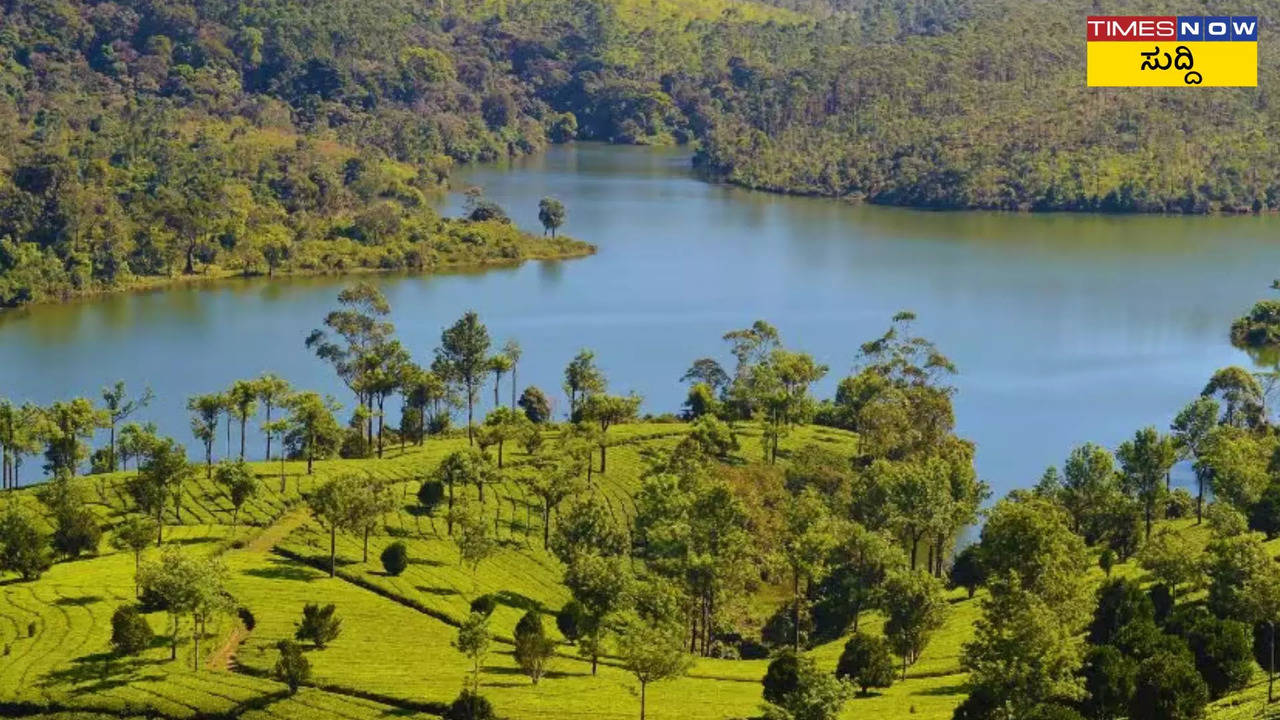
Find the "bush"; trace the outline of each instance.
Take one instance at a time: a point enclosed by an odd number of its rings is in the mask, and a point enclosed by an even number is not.
[[[1264,491],[1258,500],[1249,508],[1248,523],[1248,529],[1264,533],[1269,540],[1274,539],[1280,534],[1280,483],[1273,482]]]
[[[1184,651],[1180,653],[1166,652],[1160,653],[1146,660],[1140,665],[1135,682],[1135,691],[1129,703],[1129,716],[1131,720],[1190,720],[1200,717],[1208,700],[1208,689],[1197,671],[1189,653]]]
[[[737,647],[739,658],[743,660],[759,660],[767,658],[769,654],[769,648],[754,638],[744,638],[738,643]]]
[[[1165,505],[1165,514],[1167,518],[1172,519],[1191,517],[1195,513],[1196,500],[1185,488],[1176,488],[1169,493]]]
[[[462,691],[445,712],[443,717],[447,720],[492,720],[496,717],[492,705],[487,698],[467,689]]]
[[[846,679],[859,687],[863,695],[867,694],[870,688],[889,688],[894,680],[894,661],[888,643],[882,638],[855,632],[846,643],[838,662],[835,673],[837,678]]]
[[[1248,523],[1243,514],[1225,502],[1213,502],[1204,510],[1204,520],[1214,534],[1219,537],[1233,537],[1243,534],[1248,528]]]
[[[950,574],[950,581],[952,586],[965,588],[969,598],[973,597],[976,589],[986,582],[986,573],[981,559],[980,548],[976,543],[967,546],[957,554],[953,562]]]
[[[310,679],[311,671],[310,663],[302,654],[301,646],[295,642],[285,639],[276,643],[280,655],[273,670],[274,677],[288,686],[291,694],[296,693],[299,687]]]
[[[1237,621],[1220,619],[1210,616],[1205,616],[1195,623],[1186,634],[1185,638],[1194,658],[1195,665],[1205,683],[1211,699],[1216,699],[1246,686],[1253,672],[1251,630],[1244,624]]]
[[[556,642],[545,636],[540,613],[535,610],[530,610],[518,621],[514,634],[514,657],[521,669],[532,681],[536,685],[547,670],[548,664],[555,651]]]
[[[435,480],[427,480],[422,483],[417,494],[419,504],[428,516],[434,516],[434,514],[444,500],[446,491],[445,486],[442,482]]]
[[[490,616],[495,611],[497,603],[495,598],[491,594],[486,594],[478,597],[470,603],[470,612],[474,613],[478,613],[486,617]]]
[[[402,574],[407,567],[409,562],[407,547],[404,542],[396,541],[386,547],[382,552],[380,558],[383,568],[388,575],[395,576]]]
[[[336,617],[336,607],[333,603],[323,606],[307,603],[303,609],[303,619],[298,625],[295,635],[295,640],[312,642],[316,648],[321,649],[338,637],[340,633],[341,620]]]
[[[1071,707],[1056,703],[1042,703],[1034,708],[1024,716],[1023,720],[1083,720],[1083,716],[1078,711]]]
[[[1160,654],[1171,653],[1186,653],[1186,643],[1176,636],[1165,633],[1162,628],[1149,619],[1144,619],[1129,623],[1118,632],[1111,643],[1132,658],[1140,662]]]
[[[769,664],[765,675],[762,681],[763,687],[763,697],[767,702],[781,706],[785,703],[786,696],[794,692],[799,686],[799,659],[793,651],[785,650],[774,658]]]
[[[110,641],[113,651],[120,656],[135,655],[150,646],[154,636],[152,629],[146,618],[141,614],[135,606],[127,605],[116,609],[111,617],[112,633]]]
[[[1150,599],[1137,582],[1122,577],[1105,581],[1097,592],[1098,603],[1089,629],[1088,642],[1093,645],[1102,645],[1111,644],[1119,632],[1127,625],[1136,621],[1154,622],[1154,608]]]
[[[794,602],[788,602],[779,608],[766,622],[761,631],[762,640],[767,644],[776,647],[792,646],[794,641]],[[801,646],[805,646],[813,632],[813,623],[811,615],[806,607],[801,607],[799,637]]]
[[[576,600],[569,600],[557,614],[556,619],[557,628],[568,641],[575,642],[582,634],[585,629],[586,612],[582,605]]]
[[[1087,696],[1082,702],[1081,709],[1089,717],[1101,720],[1123,716],[1127,710],[1129,701],[1133,694],[1138,667],[1138,663],[1113,646],[1103,645],[1090,648],[1081,671]]]
[[[1099,567],[1104,573],[1109,578],[1116,561],[1116,557],[1114,552],[1111,548],[1106,548],[1100,553],[1098,563]]]
[[[551,408],[549,400],[543,391],[535,386],[529,386],[522,393],[517,403],[530,421],[536,424],[547,422],[551,417]]]

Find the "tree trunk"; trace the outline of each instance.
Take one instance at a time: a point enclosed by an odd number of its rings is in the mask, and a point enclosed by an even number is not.
[[[242,461],[245,457],[246,445],[246,436],[247,416],[240,419],[240,448],[239,457]]]
[[[369,529],[365,528],[363,535],[363,562],[366,563],[368,562],[368,549]]]
[[[1275,646],[1276,624],[1273,620],[1270,624],[1269,647],[1268,689],[1268,703],[1273,702],[1273,693],[1275,670]]]
[[[798,568],[793,568],[793,648],[797,653],[799,649],[800,631],[800,572]]]
[[[467,388],[467,400],[468,436],[469,446],[474,446],[473,423],[473,407],[475,391],[472,383],[468,382],[466,386]]]
[[[641,707],[640,720],[645,720],[646,716],[646,693],[647,683],[641,681]]]
[[[330,577],[332,578],[336,576],[336,526],[331,528],[330,535],[331,539],[330,548]]]
[[[379,395],[378,404],[378,419],[377,442],[377,456],[380,460],[383,456],[383,439],[384,419],[383,415],[384,411],[385,395]]]
[[[511,388],[511,407],[514,411],[517,406],[517,371],[516,366],[513,362],[511,373],[512,371]]]
[[[177,616],[172,616],[172,626],[173,624],[171,639],[171,661],[176,659],[176,652],[178,640],[179,626],[179,621]]]
[[[606,444],[602,441],[600,445],[600,467],[599,471],[602,475],[606,472]]]
[[[115,431],[115,423],[113,420],[110,426],[109,447],[109,471],[113,473],[116,469],[116,454]]]
[[[272,434],[271,432],[266,432],[266,452],[264,460],[269,461],[271,458]],[[265,409],[266,424],[269,426],[271,422],[272,405],[269,403],[264,403]]]
[[[549,532],[551,509],[549,503],[544,502],[543,521],[543,532],[544,550],[549,549]]]

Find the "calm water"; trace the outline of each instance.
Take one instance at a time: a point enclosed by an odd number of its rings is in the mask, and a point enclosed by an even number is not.
[[[675,411],[684,396],[678,379],[693,358],[714,354],[729,362],[720,335],[762,317],[778,326],[787,345],[812,352],[832,369],[819,391],[827,395],[850,368],[858,344],[881,333],[896,310],[918,312],[917,331],[934,340],[959,365],[958,429],[978,443],[978,469],[998,492],[1033,483],[1048,463],[1059,464],[1072,445],[1088,440],[1114,445],[1144,424],[1163,426],[1219,366],[1248,361],[1226,341],[1227,324],[1259,297],[1280,271],[1280,220],[1272,218],[1182,218],[917,212],[766,195],[694,180],[684,151],[583,145],[558,149],[512,165],[465,168],[456,186],[480,185],[524,226],[537,228],[536,203],[544,194],[560,197],[569,209],[566,231],[600,245],[597,257],[464,275],[382,278],[401,337],[420,360],[427,361],[443,327],[468,308],[479,311],[497,342],[515,336],[526,349],[519,380],[553,390],[562,408],[561,368],[580,347],[594,348],[614,390],[641,392],[649,412]],[[76,394],[97,395],[100,386],[117,379],[154,388],[158,400],[144,413],[170,434],[189,440],[184,398],[268,370],[351,402],[326,366],[303,349],[303,338],[333,304],[340,278],[233,282],[111,298],[0,316],[0,395],[43,402]],[[457,211],[457,195],[445,204]]]

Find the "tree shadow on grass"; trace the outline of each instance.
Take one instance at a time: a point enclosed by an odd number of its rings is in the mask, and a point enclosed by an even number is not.
[[[420,565],[432,567],[441,567],[445,566],[445,563],[440,561],[422,558],[412,558],[408,560],[410,565]]]
[[[37,684],[43,688],[68,687],[73,695],[92,695],[140,681],[144,670],[171,662],[166,658],[120,658],[109,652],[100,652],[79,657],[71,661],[70,665],[44,674]]]
[[[69,597],[61,597],[53,603],[59,606],[71,606],[82,607],[104,601],[102,597],[98,595],[85,595],[87,596]]]
[[[920,690],[912,693],[913,695],[932,696],[944,696],[963,695],[966,687],[962,684],[954,684],[952,685],[939,686]]]
[[[253,577],[274,580],[288,580],[309,582],[326,576],[315,570],[297,565],[288,561],[273,558],[269,560],[270,567],[259,567],[245,570],[244,574]]]
[[[497,603],[513,608],[523,610],[535,610],[539,612],[545,612],[541,603],[522,594],[507,590],[503,590],[493,595]]]
[[[422,586],[416,586],[416,589],[421,592],[437,596],[449,596],[460,595],[459,591],[453,588]]]

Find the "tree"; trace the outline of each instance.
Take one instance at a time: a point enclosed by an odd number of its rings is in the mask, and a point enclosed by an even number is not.
[[[879,637],[855,632],[845,644],[836,667],[836,677],[847,680],[859,687],[863,696],[868,694],[871,688],[887,688],[891,686],[895,672],[892,652],[887,641]]]
[[[929,573],[921,571],[897,572],[887,580],[885,589],[886,617],[884,632],[894,652],[902,658],[902,676],[905,680],[907,667],[916,661],[926,646],[933,632],[942,626],[947,612],[947,606],[941,583]]]
[[[75,398],[69,401],[56,401],[44,411],[44,425],[46,445],[46,467],[54,476],[60,473],[75,476],[81,464],[89,455],[88,444],[92,439],[94,431],[108,426],[108,417],[106,412],[95,408],[89,400],[84,398]]]
[[[263,460],[270,460],[273,436],[280,432],[279,425],[273,425],[272,413],[275,408],[286,405],[292,389],[289,383],[282,378],[272,373],[264,373],[254,381],[254,386],[257,400],[262,403],[265,413],[265,418],[263,429],[266,436],[266,447]]]
[[[294,638],[298,641],[309,641],[318,649],[323,649],[334,640],[338,638],[341,632],[341,620],[336,614],[336,606],[331,603],[322,606],[318,604],[306,603],[304,607],[301,621],[297,623]]]
[[[1257,568],[1245,578],[1242,596],[1247,599],[1246,611],[1249,619],[1254,625],[1254,657],[1268,675],[1268,703],[1272,702],[1277,662],[1276,645],[1277,626],[1280,622],[1280,566],[1274,563],[1268,563]]]
[[[1122,630],[1132,624],[1144,623],[1153,624],[1155,619],[1155,610],[1150,597],[1136,581],[1126,578],[1117,577],[1106,581],[1096,590],[1097,603],[1088,632],[1087,639],[1090,644],[1095,646],[1115,644]]]
[[[455,700],[450,704],[443,717],[447,720],[493,720],[497,717],[492,705],[488,699],[465,687]]]
[[[0,516],[0,571],[15,572],[25,581],[37,580],[52,564],[52,559],[49,549],[49,538],[39,529],[31,515],[19,504],[10,502]]]
[[[712,358],[703,357],[696,360],[679,380],[683,382],[690,382],[695,385],[702,384],[709,388],[713,394],[723,393],[729,386],[731,379],[722,367],[719,362]]]
[[[827,558],[835,543],[835,526],[823,498],[812,488],[807,488],[798,495],[792,498],[784,510],[783,533],[781,539],[781,554],[792,573],[793,630],[792,647],[798,652],[800,641],[800,625],[801,605],[807,596],[802,593],[802,584],[806,582],[811,584],[822,579],[828,569]]]
[[[1265,580],[1272,571],[1273,559],[1263,543],[1261,534],[1250,533],[1245,535],[1215,539],[1207,545],[1204,571],[1208,581],[1208,592],[1206,607],[1217,617],[1250,622],[1257,616],[1258,607],[1255,599],[1247,594],[1252,588],[1262,592],[1264,597],[1267,584]]]
[[[179,548],[171,546],[164,549],[159,560],[144,564],[140,576],[140,584],[144,591],[157,598],[170,615],[171,627],[171,659],[177,659],[177,645],[181,619],[185,614],[191,617],[193,649],[191,654],[197,669],[200,661],[199,644],[206,620],[213,615],[231,611],[230,596],[226,590],[227,570],[218,558],[198,557],[184,553]]]
[[[215,393],[195,396],[188,399],[187,408],[192,414],[190,422],[193,435],[203,444],[205,452],[206,468],[206,478],[212,478],[213,446],[217,436],[218,423],[225,406],[223,395]]]
[[[544,235],[548,232],[554,237],[558,228],[562,226],[566,218],[566,211],[564,205],[558,200],[552,197],[545,197],[540,200],[538,216],[540,222],[544,228]]]
[[[1091,647],[1086,657],[1081,671],[1085,694],[1080,706],[1085,715],[1096,720],[1108,720],[1124,716],[1127,712],[1130,699],[1134,693],[1138,662],[1111,645],[1100,645]]]
[[[551,407],[550,402],[544,393],[535,386],[529,386],[522,393],[517,405],[522,409],[529,420],[536,424],[546,423],[551,417]]]
[[[1117,450],[1122,470],[1122,489],[1142,503],[1144,509],[1145,535],[1149,539],[1156,510],[1166,490],[1166,476],[1177,457],[1176,447],[1169,436],[1160,436],[1152,426],[1138,431],[1133,440],[1122,443]]]
[[[1272,482],[1267,486],[1256,503],[1249,507],[1248,522],[1249,529],[1264,533],[1269,541],[1280,535],[1280,482]]]
[[[361,501],[360,496],[364,491],[363,480],[352,476],[342,476],[328,481],[316,488],[308,498],[308,503],[315,518],[330,534],[330,577],[336,577],[336,535],[339,530],[351,532],[358,529],[355,510]]]
[[[541,614],[536,610],[528,610],[517,624],[514,634],[514,658],[521,669],[536,686],[547,670],[549,662],[554,655],[556,645],[555,641],[547,637],[543,629]]]
[[[501,354],[506,357],[510,364],[511,380],[511,406],[514,410],[517,406],[517,399],[516,397],[518,382],[517,374],[519,362],[522,357],[523,353],[522,347],[518,341],[513,338],[507,340],[502,347]]]
[[[987,576],[983,563],[981,549],[978,545],[969,545],[955,556],[949,578],[952,587],[964,587],[970,599],[974,596],[976,589],[985,583]]]
[[[391,576],[399,576],[407,568],[409,561],[407,546],[402,541],[395,541],[386,547],[380,555],[380,560],[385,572]]]
[[[102,533],[97,517],[88,507],[79,488],[74,485],[67,475],[59,475],[36,491],[37,498],[48,510],[54,522],[51,544],[54,550],[64,557],[74,558],[86,552],[96,553]]]
[[[757,410],[763,426],[761,439],[766,459],[775,463],[780,440],[794,425],[804,421],[812,413],[813,400],[809,393],[810,386],[824,377],[828,370],[827,366],[818,364],[811,355],[775,348],[766,360],[751,366],[738,384],[745,404]]]
[[[512,370],[513,364],[510,358],[501,352],[489,358],[489,370],[494,376],[494,409],[501,408],[500,397],[500,384],[503,375]]]
[[[813,659],[806,657],[783,655],[773,662],[784,665],[776,670],[772,663],[765,677],[765,699],[769,704],[764,715],[767,720],[835,720],[851,693],[848,685],[831,674],[818,669]],[[774,680],[771,688],[771,674]]]
[[[1128,717],[1132,720],[1189,720],[1200,717],[1209,698],[1205,684],[1196,670],[1189,653],[1162,652],[1142,662],[1136,675],[1134,693],[1130,701]]]
[[[1175,594],[1179,585],[1192,584],[1199,580],[1201,572],[1197,548],[1190,543],[1177,531],[1168,527],[1163,527],[1150,538],[1144,546],[1138,557],[1140,565]]]
[[[564,583],[583,610],[578,641],[580,654],[592,661],[592,675],[595,675],[599,656],[603,653],[604,641],[610,618],[624,609],[630,583],[630,576],[621,557],[603,557],[593,554],[579,554],[566,569]]]
[[[565,603],[556,616],[557,628],[569,643],[575,642],[580,637],[587,622],[585,608],[576,600],[572,599]]]
[[[18,487],[19,473],[24,457],[36,454],[41,446],[42,436],[46,434],[46,422],[43,410],[29,402],[17,407],[7,400],[0,399],[0,490]]]
[[[1206,685],[1210,699],[1217,699],[1247,686],[1253,674],[1252,632],[1250,625],[1239,621],[1218,619],[1204,613],[1183,633],[1194,659],[1195,665]]]
[[[579,418],[580,404],[589,395],[604,392],[607,382],[603,373],[595,364],[595,356],[593,352],[585,349],[579,352],[565,368],[563,387],[569,398],[569,418],[576,422]]]
[[[108,471],[113,472],[117,469],[117,456],[116,431],[117,425],[151,402],[155,395],[148,387],[141,396],[132,399],[127,397],[124,381],[118,381],[112,386],[103,388],[101,394],[104,403],[109,428],[108,463]]]
[[[450,524],[457,526],[458,532],[454,539],[459,551],[460,564],[470,569],[474,586],[476,573],[480,564],[495,553],[498,548],[497,540],[491,536],[490,525],[481,508],[477,506],[464,497],[450,512]]]
[[[233,508],[233,533],[238,524],[238,515],[244,504],[259,492],[259,484],[256,476],[242,459],[234,461],[225,460],[219,464],[214,474],[214,478],[232,504]]]
[[[473,612],[460,624],[454,647],[471,660],[473,669],[471,675],[471,690],[474,695],[478,695],[480,686],[480,674],[484,659],[488,652],[491,640],[489,628],[489,616],[479,613]]]
[[[114,548],[123,552],[132,552],[135,559],[135,595],[138,591],[138,576],[141,566],[141,554],[148,547],[159,532],[154,521],[142,516],[130,516],[114,528],[111,539],[111,543]]]
[[[319,358],[330,363],[341,380],[357,397],[358,404],[369,412],[363,430],[369,442],[373,439],[372,425],[375,397],[383,397],[387,389],[383,381],[396,374],[391,366],[402,358],[403,350],[393,338],[395,328],[386,318],[390,313],[390,306],[382,292],[368,282],[359,282],[342,290],[338,295],[339,309],[329,312],[324,319],[325,329],[316,329],[306,338],[306,347],[313,350]]]
[[[477,314],[469,310],[453,325],[442,332],[440,345],[436,350],[436,360],[432,367],[443,376],[459,382],[464,386],[467,406],[469,444],[474,443],[473,412],[477,391],[485,375],[490,371],[489,356],[490,340],[487,328],[480,322]]]
[[[641,401],[638,395],[618,396],[596,393],[590,395],[580,403],[579,412],[583,420],[597,423],[599,427],[600,471],[602,475],[606,470],[607,431],[611,426],[632,421],[636,418]]]
[[[626,547],[626,539],[616,525],[602,499],[594,493],[575,502],[560,520],[551,543],[552,552],[566,565],[572,564],[575,558],[582,554],[593,554],[609,557],[624,554]]]
[[[286,404],[290,412],[289,423],[289,440],[300,457],[305,457],[307,461],[307,475],[313,474],[313,459],[324,456],[336,442],[342,431],[334,416],[341,407],[330,396],[322,397],[316,392],[302,392],[291,396]]]
[[[144,616],[132,605],[119,606],[114,612],[111,619],[112,631],[110,642],[113,652],[119,656],[125,656],[136,655],[150,646],[154,636],[151,626]]]
[[[523,414],[506,407],[498,407],[486,416],[482,431],[488,435],[487,439],[497,445],[498,470],[504,467],[504,447],[507,442],[516,440],[529,430],[531,424]]]
[[[1267,468],[1276,447],[1274,439],[1249,430],[1227,425],[1221,425],[1212,429],[1201,444],[1200,454],[1195,464],[1196,480],[1213,493],[1216,501],[1228,503],[1243,511],[1259,499],[1271,480]]]
[[[257,381],[238,380],[225,392],[226,406],[229,418],[235,418],[239,423],[240,446],[239,457],[242,461],[245,456],[246,434],[246,428],[248,421],[257,411],[258,389]]]
[[[455,500],[455,486],[465,487],[472,484],[478,488],[480,501],[484,501],[484,488],[493,478],[494,472],[483,452],[475,449],[465,449],[452,452],[443,459],[433,472],[431,477],[448,488],[448,506],[447,517],[449,534],[453,533]]]
[[[1202,397],[1214,398],[1220,401],[1223,412],[1221,419],[1222,423],[1240,428],[1256,428],[1265,422],[1265,401],[1262,388],[1255,377],[1246,370],[1238,366],[1231,366],[1217,370],[1200,393]]]
[[[1175,417],[1171,425],[1172,434],[1181,460],[1195,462],[1200,456],[1203,444],[1218,421],[1220,406],[1212,397],[1200,397],[1183,408]],[[1205,485],[1202,478],[1197,473],[1197,525],[1201,521],[1202,515]]]
[[[997,503],[990,513],[981,533],[982,558],[990,578],[1016,576],[1022,589],[1032,593],[1056,610],[1067,625],[1084,624],[1089,614],[1089,600],[1085,588],[1085,578],[1090,562],[1082,539],[1069,529],[1067,516],[1058,508],[1042,500],[1034,499],[1017,502],[1006,499]]]
[[[280,654],[273,670],[274,677],[288,686],[291,695],[296,693],[299,688],[310,680],[311,672],[310,664],[303,654],[301,646],[297,643],[287,639],[283,639],[278,642],[276,647]]]
[[[1104,448],[1089,442],[1073,449],[1064,464],[1063,480],[1059,500],[1071,517],[1073,530],[1083,536],[1088,544],[1096,543],[1101,539],[1107,527],[1108,509],[1119,489],[1115,464],[1112,455]]]
[[[1083,661],[1082,619],[1072,613],[1061,613],[1056,605],[1023,587],[1017,573],[993,576],[990,585],[990,594],[982,603],[983,614],[976,624],[974,639],[963,647],[962,665],[970,674],[969,684],[1009,709],[1012,717],[1023,717],[1041,704],[1057,701],[1077,701],[1083,696],[1083,688],[1077,673]]]
[[[890,573],[907,567],[906,557],[897,544],[897,540],[887,533],[867,530],[859,523],[849,522],[840,533],[842,538],[829,557],[830,570],[818,586],[818,601],[814,608],[815,624],[820,634],[825,637],[842,635],[849,626],[858,633],[861,615],[866,611],[877,607],[882,600],[884,583]]]
[[[179,522],[181,502],[184,486],[191,473],[191,468],[186,458],[185,449],[174,440],[167,438],[153,444],[147,455],[139,464],[139,473],[127,481],[126,487],[140,511],[154,518],[157,546],[162,542],[164,508],[167,503],[172,503]]]
[[[137,461],[146,456],[153,445],[160,440],[155,423],[148,423],[144,425],[136,423],[128,423],[121,428],[118,436],[117,449],[118,458],[121,463],[121,469],[128,469],[128,463],[131,458]]]
[[[653,625],[634,619],[627,624],[619,639],[619,650],[625,666],[640,683],[641,720],[646,718],[647,689],[650,684],[683,676],[692,664],[692,658],[685,652],[682,628],[668,624]]]

